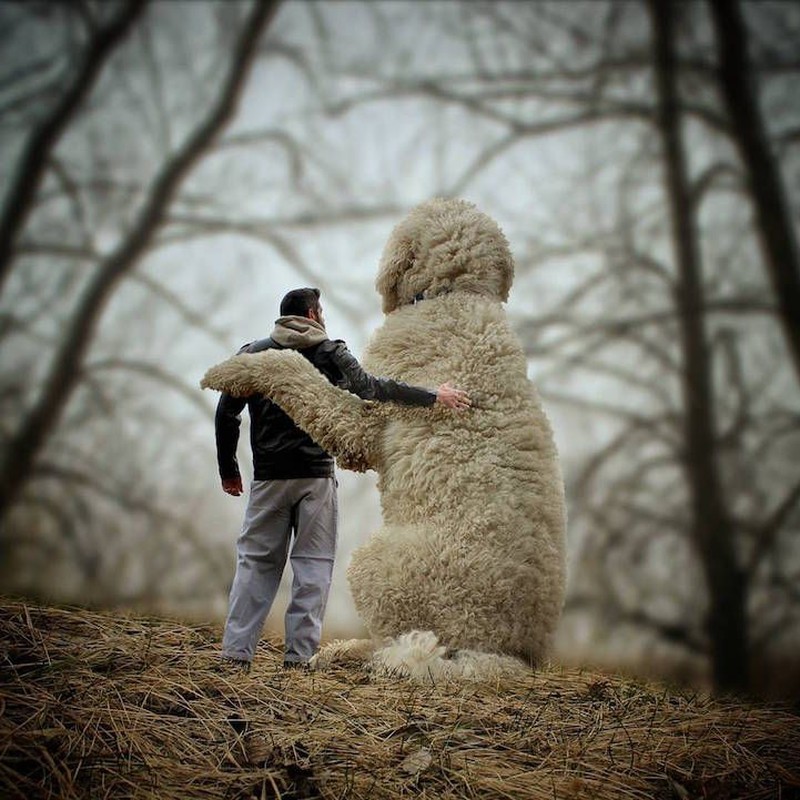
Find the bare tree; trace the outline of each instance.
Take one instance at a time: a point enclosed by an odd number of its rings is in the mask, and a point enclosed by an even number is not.
[[[771,145],[758,101],[757,82],[758,76],[748,55],[748,35],[739,0],[710,0],[709,5],[716,35],[718,59],[718,78],[730,120],[730,131],[747,174],[747,181],[758,223],[756,229],[762,248],[765,265],[777,302],[782,327],[797,376],[800,381],[800,251],[786,193]]]
[[[36,401],[28,410],[19,428],[7,443],[0,464],[0,477],[3,487],[0,497],[0,520],[8,512],[31,474],[36,457],[57,425],[70,398],[80,380],[81,367],[103,308],[123,277],[131,272],[161,224],[164,214],[183,182],[234,113],[237,101],[256,53],[261,35],[275,11],[277,3],[258,2],[242,25],[240,35],[233,49],[227,74],[209,111],[175,152],[165,161],[156,175],[129,229],[115,248],[100,262],[94,275],[84,288],[71,315]],[[28,175],[18,180],[29,186]],[[38,161],[33,168],[38,174],[40,167]]]
[[[649,5],[653,22],[655,71],[657,92],[657,122],[664,145],[664,169],[678,277],[676,303],[680,324],[683,376],[682,384],[685,426],[683,456],[692,507],[691,535],[704,569],[710,597],[708,636],[711,643],[714,684],[721,691],[745,691],[748,687],[748,657],[746,610],[746,584],[736,560],[733,528],[722,491],[716,456],[715,404],[712,389],[712,364],[704,321],[704,289],[696,219],[693,214],[676,88],[675,27],[672,6],[652,0]]]
[[[29,135],[10,187],[6,192],[0,219],[0,294],[13,266],[13,249],[15,241],[29,216],[49,164],[49,160],[63,133],[77,113],[99,77],[105,64],[142,14],[146,6],[146,0],[128,0],[108,23],[89,19],[86,43],[66,89],[47,115],[39,121]]]
[[[364,324],[352,288],[343,288],[325,264],[312,266],[301,245],[310,232],[391,217],[398,207],[390,202],[336,204],[348,189],[335,154],[303,142],[298,132],[313,124],[313,108],[261,128],[221,124],[183,175],[171,201],[164,206],[139,253],[117,276],[96,317],[90,343],[78,360],[77,378],[58,401],[60,414],[47,432],[3,520],[3,574],[19,591],[72,583],[81,599],[109,604],[122,598],[174,602],[181,584],[184,602],[195,596],[223,596],[228,575],[214,536],[231,530],[233,512],[207,490],[213,479],[213,436],[208,435],[210,397],[197,391],[195,374],[207,361],[238,346],[217,313],[233,306],[235,286],[197,266],[192,280],[198,290],[183,294],[181,275],[190,272],[181,248],[220,237],[270,248],[298,279],[327,288],[326,303],[359,326]],[[201,111],[219,109],[231,84],[220,86],[221,66],[254,30],[243,15],[253,4],[206,4],[189,14],[153,4],[108,61],[94,88],[50,153],[45,175],[15,247],[0,311],[0,335],[5,355],[0,373],[3,446],[17,446],[36,409],[41,410],[48,373],[53,387],[53,355],[66,352],[62,333],[73,329],[75,314],[137,224],[163,177],[202,128]],[[8,12],[41,28],[41,42],[75,36],[67,68],[86,45],[78,7],[61,7],[39,18],[34,6],[21,6]],[[305,52],[283,40],[280,31],[252,45],[263,66],[290,64],[314,94],[313,48]],[[286,173],[260,197],[269,199],[268,211],[255,214],[248,203],[248,173],[240,183],[230,165],[257,173]],[[0,131],[7,152],[14,153],[13,140],[32,127],[33,105],[17,103],[14,125]],[[196,59],[197,31],[210,38],[209,57]],[[186,464],[197,462],[205,452],[208,470],[187,472]],[[130,107],[134,130],[119,109],[120,102]],[[53,47],[52,56],[63,70],[63,48]],[[215,345],[199,353],[197,334]],[[176,345],[197,357],[175,359]],[[283,196],[292,197],[294,211],[284,213]],[[46,95],[55,102],[58,87],[49,86]],[[238,283],[236,265],[223,268]],[[247,291],[249,303],[256,306],[257,292]],[[62,581],[48,580],[57,565]],[[20,95],[9,76],[8,92]],[[25,53],[11,52],[23,64]],[[7,469],[15,460],[8,449]]]

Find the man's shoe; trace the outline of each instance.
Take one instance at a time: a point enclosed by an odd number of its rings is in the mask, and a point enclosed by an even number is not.
[[[310,668],[308,662],[302,661],[295,661],[285,660],[283,663],[283,668],[286,670],[297,670],[308,671]]]
[[[239,672],[246,674],[249,673],[251,666],[251,662],[246,660],[227,656],[223,656],[221,659],[221,666],[224,671]]]

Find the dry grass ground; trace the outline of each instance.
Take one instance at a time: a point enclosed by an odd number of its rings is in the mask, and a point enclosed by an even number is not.
[[[549,669],[516,682],[493,685],[413,685],[401,680],[377,679],[343,668],[323,673],[283,672],[276,644],[265,642],[249,675],[219,669],[219,629],[164,620],[4,602],[0,606],[0,797],[9,798],[368,798],[650,798],[790,798],[800,794],[800,718],[786,708],[721,701],[615,677],[576,670]]]

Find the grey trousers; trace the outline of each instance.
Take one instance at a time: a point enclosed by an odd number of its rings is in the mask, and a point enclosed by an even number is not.
[[[275,599],[289,552],[293,575],[290,601],[285,614],[285,661],[308,661],[318,650],[322,629],[322,623],[331,583],[337,539],[338,507],[336,480],[332,477],[283,480],[253,481],[241,533],[237,541],[237,565],[229,599],[229,609],[222,642],[223,656],[251,661],[266,618]]]

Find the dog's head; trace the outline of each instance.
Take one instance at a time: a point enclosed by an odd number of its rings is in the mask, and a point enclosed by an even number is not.
[[[497,224],[472,204],[463,200],[437,198],[418,205],[394,228],[384,249],[376,282],[385,314],[416,300],[431,298],[448,292],[462,291],[485,295],[495,300],[506,301],[513,278],[513,260],[507,240]]]

